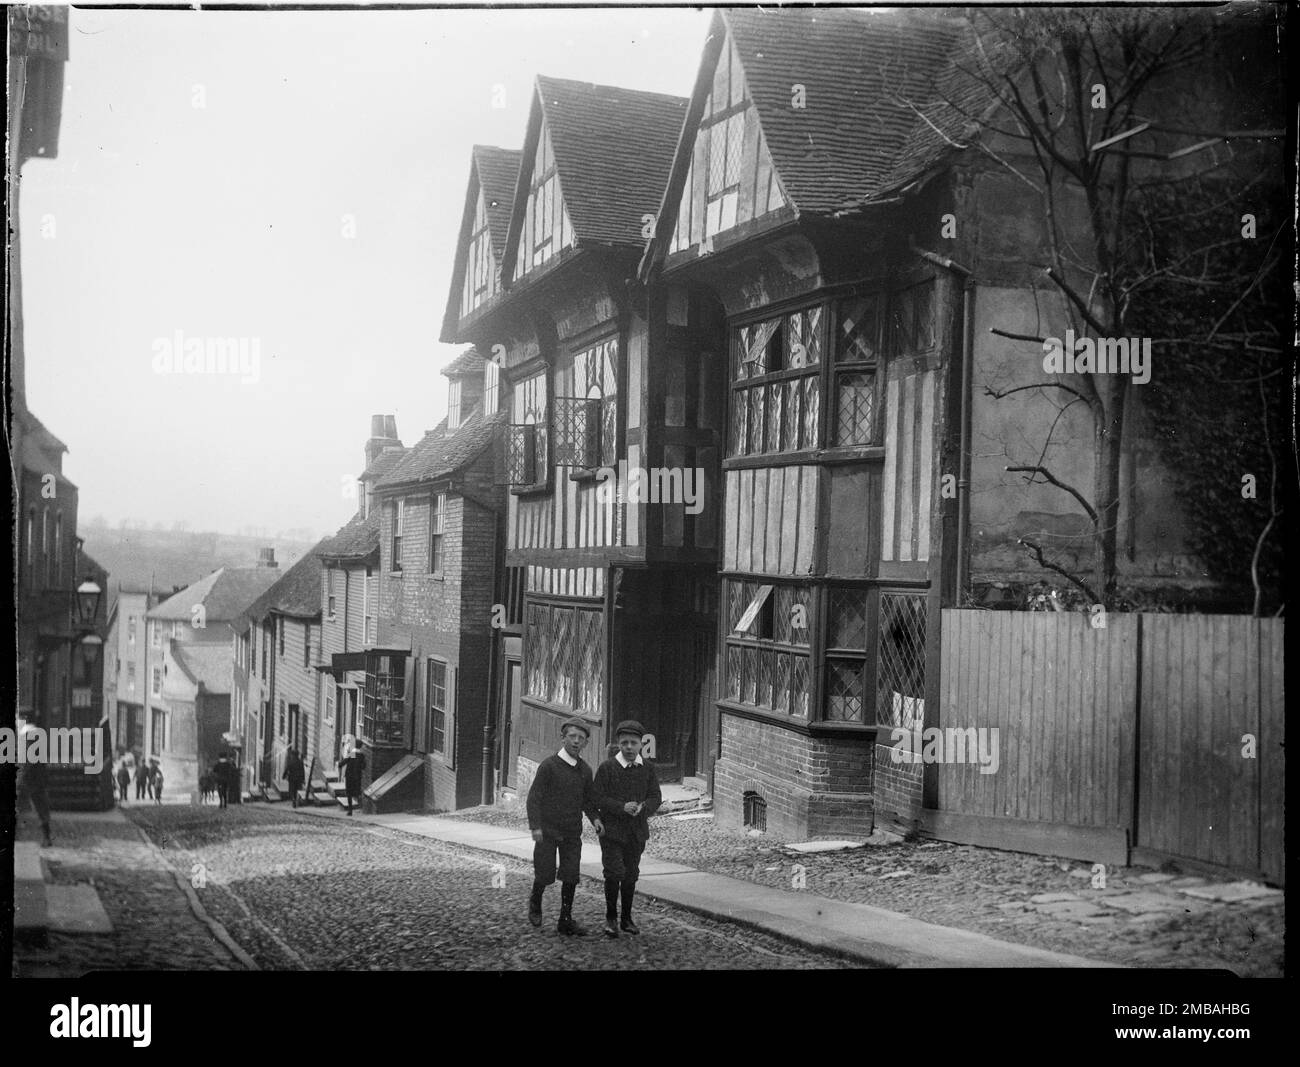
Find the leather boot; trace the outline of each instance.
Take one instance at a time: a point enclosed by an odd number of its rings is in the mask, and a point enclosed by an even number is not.
[[[619,883],[616,879],[607,879],[604,883],[606,906],[606,915],[604,925],[604,934],[615,939],[619,936],[618,919]]]
[[[545,887],[542,883],[535,881],[532,888],[530,896],[528,915],[530,923],[535,927],[540,927],[542,923],[542,900]]]
[[[576,888],[576,883],[562,883],[561,890],[561,908],[560,917],[557,924],[557,932],[563,935],[572,936],[583,936],[587,935],[587,930],[572,917],[572,910]]]
[[[621,919],[620,926],[622,931],[635,936],[641,932],[632,919],[632,910],[635,891],[635,881],[625,881],[620,884],[621,894]]]

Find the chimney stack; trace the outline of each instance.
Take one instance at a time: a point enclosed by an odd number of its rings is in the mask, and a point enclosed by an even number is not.
[[[259,549],[258,567],[263,568],[278,568],[278,564],[274,557],[274,546],[268,546]]]
[[[386,447],[401,447],[401,442],[397,434],[395,415],[386,415],[378,414],[371,417],[371,435],[365,446],[365,467],[368,468]]]

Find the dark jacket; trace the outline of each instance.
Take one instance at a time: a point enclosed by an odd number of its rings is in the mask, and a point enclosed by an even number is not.
[[[634,764],[626,768],[613,757],[601,763],[594,775],[593,788],[596,806],[604,824],[606,838],[612,841],[635,841],[643,844],[649,839],[648,818],[657,811],[662,801],[661,792],[653,764],[643,758],[642,765]],[[628,815],[623,809],[626,802],[644,803],[642,811],[636,816]]]
[[[582,817],[585,813],[593,823],[597,816],[592,794],[593,773],[589,765],[579,757],[576,766],[571,766],[556,754],[549,757],[540,763],[528,793],[526,806],[530,830],[541,830],[545,836],[558,839],[571,839],[582,835]]]
[[[366,764],[365,755],[357,750],[352,756],[342,761],[346,791],[358,796],[361,789],[362,774]]]
[[[305,777],[305,771],[302,759],[295,754],[287,757],[285,765],[285,776],[291,787],[301,787]]]

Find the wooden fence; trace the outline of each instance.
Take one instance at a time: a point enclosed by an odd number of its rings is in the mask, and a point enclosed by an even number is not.
[[[942,615],[941,677],[937,716],[927,716],[927,727],[998,730],[997,773],[982,773],[978,762],[933,765],[926,827],[936,836],[1116,863],[1176,856],[1283,881],[1283,621],[1226,616],[1108,614],[1104,628],[1079,613],[990,612],[948,609]]]

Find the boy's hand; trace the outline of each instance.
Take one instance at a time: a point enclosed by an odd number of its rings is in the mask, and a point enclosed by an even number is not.
[[[629,815],[634,816],[639,812],[639,805],[635,802],[626,802],[623,807],[624,812]]]
[[[543,831],[539,829],[531,831],[532,839],[536,842],[542,842],[543,838]]]

